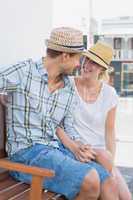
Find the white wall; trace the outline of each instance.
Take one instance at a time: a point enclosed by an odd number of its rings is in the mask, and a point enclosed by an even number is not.
[[[53,0],[0,0],[0,66],[15,62],[21,60],[31,57],[34,59],[36,59],[42,55],[44,51],[44,39],[46,39],[52,27]]]
[[[70,26],[81,29],[84,32],[88,32],[89,30],[90,17],[91,13],[90,11],[91,9],[90,4],[91,0],[54,0],[54,10],[53,25],[54,27],[61,26]]]

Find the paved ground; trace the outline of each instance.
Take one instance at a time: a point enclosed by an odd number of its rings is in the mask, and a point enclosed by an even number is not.
[[[117,142],[116,161],[116,165],[121,167],[120,169],[126,180],[133,195],[133,155],[133,97],[131,98],[120,98],[120,100],[117,112],[116,124]]]
[[[119,167],[119,168],[127,183],[132,194],[132,198],[133,196],[133,168],[123,167]]]

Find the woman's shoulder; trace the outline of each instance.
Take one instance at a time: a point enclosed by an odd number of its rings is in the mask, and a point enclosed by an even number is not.
[[[107,83],[103,82],[103,85],[104,91],[107,95],[111,94],[109,95],[117,95],[116,89],[112,86]]]
[[[114,87],[110,85],[107,83],[103,83],[104,85],[104,92],[102,93],[104,93],[103,97],[105,101],[106,99],[106,104],[109,110],[117,105],[119,101],[119,98],[117,93]]]

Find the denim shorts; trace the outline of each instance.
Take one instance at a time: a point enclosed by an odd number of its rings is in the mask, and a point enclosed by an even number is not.
[[[74,199],[79,192],[84,178],[90,170],[95,169],[97,170],[101,182],[105,181],[110,175],[102,166],[95,162],[84,163],[77,161],[72,153],[62,145],[59,145],[59,148],[55,148],[51,147],[41,144],[35,144],[35,145],[26,149],[21,150],[15,154],[10,158],[12,161],[21,163],[32,166],[45,167],[43,168],[51,169],[55,171],[55,176],[51,178],[45,178],[45,180],[43,184],[43,187],[48,190],[51,191],[62,194],[63,195],[68,199],[70,200]],[[32,178],[31,175],[26,174],[18,172],[11,172],[11,175],[16,179],[22,181],[26,183],[30,183]]]

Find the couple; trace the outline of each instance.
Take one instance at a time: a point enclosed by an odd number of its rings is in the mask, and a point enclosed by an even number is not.
[[[45,189],[62,194],[68,199],[85,200],[95,200],[99,198],[102,199],[115,200],[119,199],[116,181],[106,168],[96,162],[95,161],[98,154],[95,150],[85,143],[81,140],[81,136],[78,132],[78,127],[74,126],[75,120],[72,114],[75,109],[75,90],[77,87],[77,91],[80,96],[83,91],[81,85],[85,87],[92,83],[97,83],[97,82],[91,80],[86,86],[84,79],[81,78],[75,79],[75,82],[69,79],[67,75],[71,74],[75,67],[75,66],[79,66],[79,60],[84,48],[83,45],[83,36],[80,31],[72,28],[63,27],[61,28],[54,29],[51,33],[50,39],[46,41],[47,48],[46,53],[46,57],[38,62],[34,62],[30,59],[12,66],[0,70],[0,92],[5,92],[9,94],[7,122],[7,151],[9,156],[12,161],[19,162],[29,165],[37,166],[55,170],[55,177],[50,179],[45,180],[43,185]],[[82,98],[82,103],[90,104],[99,99],[103,89],[107,87],[104,83],[99,82],[92,87],[97,89],[93,93],[90,89],[90,96],[88,87]],[[83,66],[83,71],[84,75],[91,74],[91,76],[96,78],[103,68],[93,67],[98,70],[93,70],[92,60],[89,59],[85,54]],[[29,175],[17,172],[11,172],[12,176],[17,179],[25,182],[30,183],[31,179]],[[112,154],[113,148],[108,141],[107,146]],[[87,63],[91,63],[92,69],[87,68]],[[98,56],[104,64],[107,61]],[[114,106],[113,109],[111,116],[116,112]],[[96,128],[98,129],[101,125],[97,123]],[[90,122],[92,127],[93,125],[92,119]],[[84,78],[88,81],[88,76]],[[112,88],[111,91],[116,95]],[[86,111],[84,114],[88,115]],[[80,119],[80,112],[78,116]],[[93,55],[96,56],[94,51]]]

